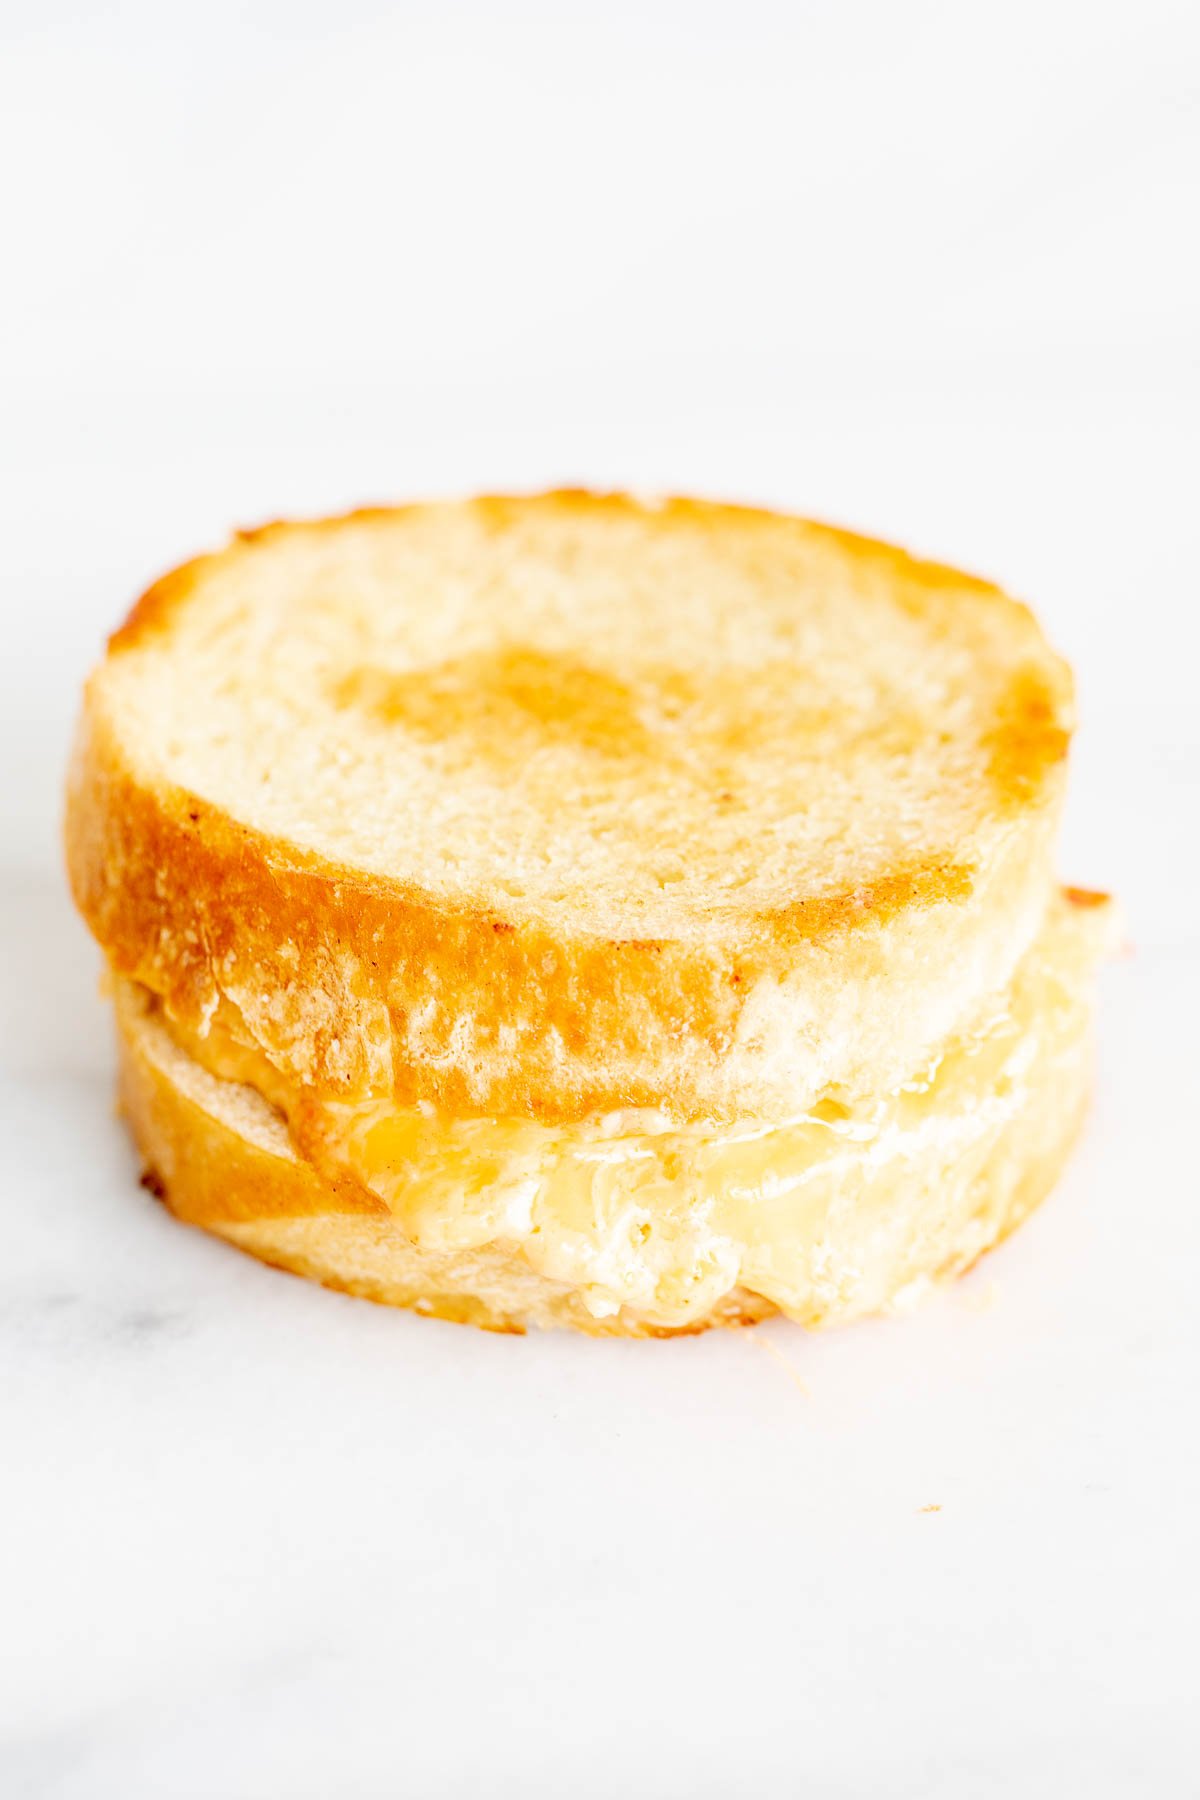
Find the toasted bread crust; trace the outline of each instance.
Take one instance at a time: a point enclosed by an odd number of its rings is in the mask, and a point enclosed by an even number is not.
[[[66,837],[71,883],[79,906],[116,970],[150,987],[192,1031],[217,1016],[294,1079],[340,1092],[392,1092],[401,1104],[426,1099],[451,1112],[571,1119],[628,1106],[660,1106],[678,1118],[729,1118],[805,1106],[830,1087],[855,1092],[900,1080],[1004,983],[1035,931],[1046,900],[1069,724],[1070,682],[1018,606],[987,584],[847,533],[825,533],[848,559],[895,583],[898,607],[917,613],[964,594],[1022,637],[1012,680],[996,710],[987,748],[994,803],[976,836],[938,856],[922,851],[867,881],[713,915],[711,928],[649,937],[572,929],[568,920],[515,910],[500,894],[449,897],[300,848],[137,766],[101,670],[88,687],[69,786]],[[169,640],[181,609],[250,546],[292,538],[334,539],[347,521],[271,525],[169,575],[144,596],[109,646],[112,660]],[[523,509],[637,511],[622,497],[567,494],[473,502],[503,521]],[[664,511],[698,520],[717,537],[734,521],[773,516],[673,500]],[[383,508],[351,519],[394,521],[399,513]]]

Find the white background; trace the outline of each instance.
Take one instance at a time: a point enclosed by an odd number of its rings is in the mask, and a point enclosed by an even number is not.
[[[1197,1291],[1200,1286],[1197,590],[1200,46],[1195,1],[676,5],[92,5],[6,0],[0,86],[5,268],[0,304],[3,561],[0,1103],[5,1251],[0,1292],[0,1793],[46,1800],[496,1795],[1167,1796],[1197,1793]],[[662,1345],[500,1339],[380,1311],[276,1275],[174,1224],[143,1194],[110,1106],[110,1055],[93,951],[64,898],[57,845],[62,766],[79,684],[104,635],[151,576],[245,522],[396,496],[569,481],[686,490],[790,505],[982,570],[1032,601],[1079,673],[1082,712],[1063,872],[1123,896],[1134,953],[1106,973],[1100,1089],[1089,1136],[1054,1203],[979,1273],[913,1319],[813,1341],[787,1325]]]

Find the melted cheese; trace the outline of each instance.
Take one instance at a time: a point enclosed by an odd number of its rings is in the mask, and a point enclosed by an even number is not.
[[[852,1104],[830,1096],[800,1118],[723,1125],[674,1123],[659,1113],[627,1112],[558,1125],[512,1118],[448,1118],[427,1107],[400,1108],[387,1096],[351,1100],[294,1096],[261,1052],[214,1027],[204,1039],[170,1028],[192,1055],[214,1074],[251,1083],[285,1111],[302,1150],[332,1176],[350,1174],[382,1199],[408,1238],[422,1250],[445,1255],[502,1243],[518,1247],[537,1274],[575,1289],[596,1318],[627,1310],[656,1325],[679,1325],[699,1317],[740,1284],[800,1317],[853,1301],[854,1310],[873,1310],[894,1294],[899,1232],[911,1239],[913,1271],[929,1268],[942,1233],[960,1261],[970,1259],[971,1192],[1004,1130],[1026,1108],[1031,1090],[1078,1060],[1086,1030],[1085,976],[1098,946],[1093,909],[1061,902],[990,1017],[954,1043],[919,1078],[882,1097]],[[978,1250],[992,1240],[981,1216]],[[889,1291],[872,1293],[876,1269]]]

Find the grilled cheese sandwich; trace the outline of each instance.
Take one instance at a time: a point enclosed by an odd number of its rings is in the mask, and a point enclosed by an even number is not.
[[[167,579],[136,608],[88,690],[71,785],[67,845],[76,894],[115,971],[125,1110],[170,1205],[268,1259],[380,1299],[507,1329],[556,1322],[596,1331],[673,1332],[781,1311],[811,1326],[882,1310],[971,1263],[1039,1201],[1067,1154],[1087,1097],[1091,975],[1111,923],[1103,897],[1058,890],[1051,863],[1070,719],[1070,680],[1023,608],[977,580],[802,521],[726,508],[568,494],[399,510],[255,534]],[[230,1173],[226,1201],[212,1177],[213,1144]]]

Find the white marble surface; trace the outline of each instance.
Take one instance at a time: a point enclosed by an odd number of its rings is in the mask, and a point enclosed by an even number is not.
[[[0,1795],[10,1800],[372,1800],[399,1795],[696,1796],[770,1792],[859,1797],[1172,1796],[1196,1792],[1200,1007],[1196,352],[1194,8],[1185,5],[773,6],[572,9],[281,5],[92,9],[46,1],[7,9],[16,31],[0,66],[0,150],[20,178],[7,241],[23,279],[2,291],[0,485],[6,500],[0,881]],[[1083,703],[1063,871],[1123,895],[1134,953],[1105,973],[1099,1094],[1087,1139],[1054,1202],[973,1277],[911,1319],[814,1341],[786,1325],[665,1345],[497,1338],[380,1311],[271,1272],[173,1223],[143,1190],[110,1104],[111,1060],[93,950],[67,904],[57,861],[58,790],[77,685],[107,629],[150,575],[241,521],[392,494],[577,478],[762,497],[847,521],[997,574],[1033,601],[1078,669]]]

